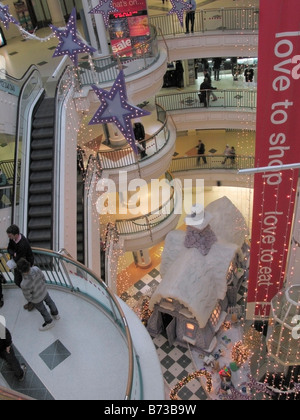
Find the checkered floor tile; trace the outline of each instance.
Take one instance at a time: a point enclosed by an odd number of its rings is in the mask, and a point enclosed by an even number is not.
[[[153,340],[160,361],[166,387],[170,392],[176,385],[179,381],[196,370],[189,353],[189,350],[180,346],[170,346],[166,335],[160,335]],[[143,296],[151,296],[155,289],[162,280],[159,270],[159,266],[147,274],[130,288],[127,292],[123,293],[121,297],[128,305],[134,309]],[[180,400],[205,400],[207,397],[198,380],[189,381],[189,383],[179,391],[178,396]],[[245,283],[240,288],[237,302],[241,305],[244,301],[244,297],[247,290]]]

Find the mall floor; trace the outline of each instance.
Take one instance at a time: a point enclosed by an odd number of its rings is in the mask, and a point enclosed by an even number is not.
[[[5,60],[7,72],[17,78],[21,77],[31,64],[36,64],[40,70],[44,82],[47,86],[48,92],[53,92],[55,85],[51,77],[60,61],[52,58],[53,51],[58,42],[54,38],[46,43],[25,40],[20,37],[9,41],[7,46],[0,50],[0,66]],[[142,297],[149,294],[161,280],[159,269],[164,244],[162,243],[149,250],[152,261],[151,267],[145,270],[138,267],[134,264],[132,254],[128,253],[121,257],[119,262],[118,293],[129,306],[136,309]],[[221,154],[224,150],[227,143],[236,147],[237,154],[248,155],[254,155],[255,133],[246,131],[224,130],[198,130],[178,133],[175,157],[181,157],[195,154],[197,144],[199,139],[203,140],[207,150],[214,148]],[[195,371],[195,364],[189,351],[180,347],[170,347],[165,336],[159,336],[153,340],[160,360],[165,382],[167,400],[171,388],[175,386],[177,382],[188,374]],[[206,205],[218,198],[227,195],[245,215],[247,221],[251,223],[251,216],[249,211],[252,198],[251,190],[246,189],[242,191],[235,188],[224,188],[216,187],[207,189],[205,195],[205,201]],[[198,6],[202,8],[233,7],[248,6],[256,6],[258,1],[206,0],[207,1],[197,1]],[[182,399],[206,399],[205,394],[197,381],[192,381],[181,392],[179,396]],[[219,89],[248,88],[252,90],[253,86],[247,86],[242,79],[235,85],[231,75],[224,72],[221,76],[219,83],[213,80],[213,84]],[[161,14],[170,9],[170,4],[167,0],[164,4],[159,0],[149,0],[149,14]],[[198,90],[203,77],[201,73],[194,85],[181,90]],[[49,34],[49,29],[43,29],[38,31],[37,35],[42,38]],[[162,89],[161,93],[179,92],[176,88]],[[177,228],[184,229],[184,214]],[[244,287],[240,292],[240,298],[242,303],[246,290]],[[12,158],[1,151],[1,160]]]

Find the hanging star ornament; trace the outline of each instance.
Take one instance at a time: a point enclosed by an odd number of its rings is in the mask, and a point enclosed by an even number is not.
[[[123,69],[119,74],[114,84],[109,92],[94,85],[91,86],[102,104],[88,125],[104,124],[107,123],[114,123],[124,136],[129,145],[130,145],[136,154],[138,154],[137,148],[131,120],[145,116],[150,115],[150,112],[143,110],[128,103],[125,79]]]
[[[92,9],[89,13],[92,14],[102,14],[106,28],[108,27],[109,23],[109,15],[116,12],[120,12],[119,11],[118,9],[114,7],[113,2],[115,0],[100,0],[100,1],[99,5]]]
[[[187,4],[184,0],[170,0],[173,7],[172,8],[169,12],[168,15],[171,14],[176,14],[179,20],[182,27],[183,27],[184,14],[185,12],[190,10],[191,6],[188,2]]]
[[[9,24],[12,23],[19,25],[19,23],[9,12],[9,6],[3,6],[0,2],[0,20],[3,24],[7,31],[9,28]]]
[[[54,53],[53,57],[57,57],[61,56],[68,55],[76,67],[78,66],[78,55],[82,53],[86,53],[90,54],[96,51],[95,49],[89,46],[79,39],[77,35],[76,10],[75,7],[72,12],[69,20],[65,30],[60,29],[52,25],[49,26],[60,41],[58,46]]]

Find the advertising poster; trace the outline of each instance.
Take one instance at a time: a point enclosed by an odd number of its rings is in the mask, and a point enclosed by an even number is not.
[[[149,46],[142,45],[150,39],[150,28],[146,0],[116,0],[112,5],[120,11],[110,15],[109,27],[109,31],[113,53],[123,57],[128,57],[137,56],[146,53]]]
[[[300,105],[300,33],[299,26],[300,0],[263,0],[260,7],[259,56],[257,120],[256,135],[256,167],[270,167],[270,172],[255,174],[255,182],[252,237],[251,246],[247,315],[247,319],[267,320],[270,314],[271,301],[283,287],[286,277],[288,254],[291,241],[291,231],[293,222],[299,171],[295,170],[272,170],[272,167],[297,163],[300,161],[300,143],[299,139],[300,123],[299,113]],[[272,19],[270,19],[270,10],[272,10]]]

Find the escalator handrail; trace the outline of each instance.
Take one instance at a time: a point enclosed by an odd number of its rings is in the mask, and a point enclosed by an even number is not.
[[[38,68],[33,64],[27,71],[23,77],[23,83],[20,92],[18,101],[17,112],[16,134],[15,143],[14,166],[15,170],[13,183],[14,187],[12,203],[12,211],[11,220],[15,223],[15,214],[16,200],[18,177],[18,169],[19,171],[18,164],[19,159],[18,152],[19,147],[20,129],[20,117],[21,103],[23,98],[23,94],[28,82],[32,76],[36,72],[41,76]]]

